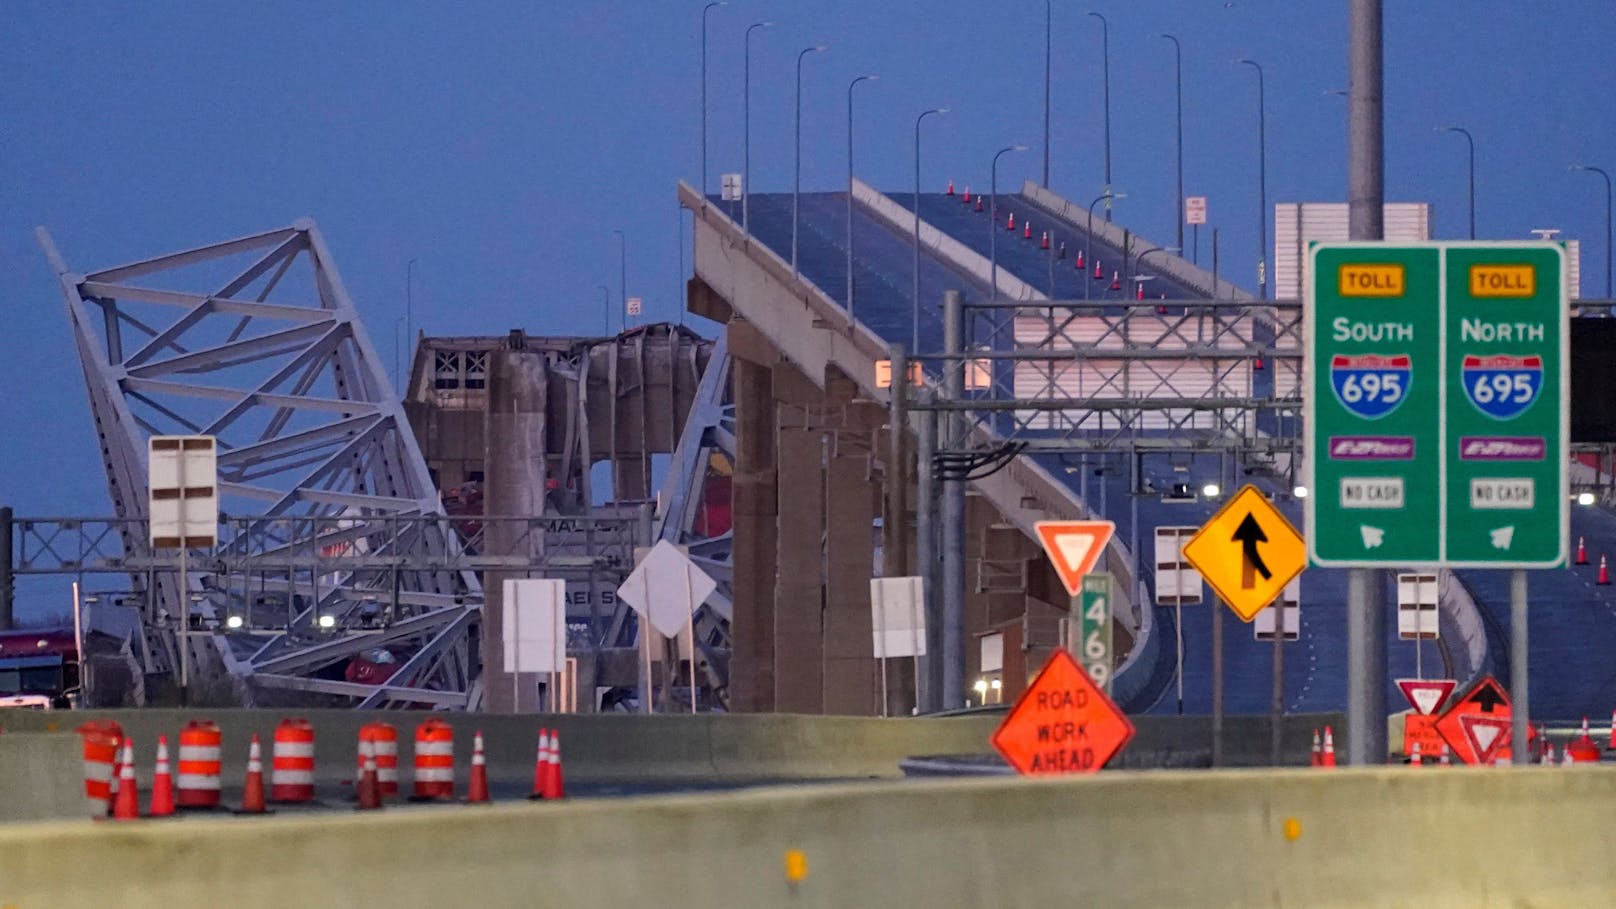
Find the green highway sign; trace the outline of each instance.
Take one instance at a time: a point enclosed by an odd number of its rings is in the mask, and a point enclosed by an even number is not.
[[[1311,248],[1305,330],[1304,396],[1307,461],[1306,538],[1313,563],[1333,567],[1437,565],[1503,568],[1551,567],[1564,562],[1569,532],[1567,463],[1569,334],[1564,252],[1558,243],[1316,244]]]
[[[1079,600],[1080,620],[1080,661],[1084,669],[1103,691],[1109,692],[1112,666],[1112,641],[1111,576],[1107,573],[1089,573],[1083,577]]]

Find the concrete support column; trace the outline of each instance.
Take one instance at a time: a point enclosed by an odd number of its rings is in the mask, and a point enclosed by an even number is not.
[[[777,536],[776,427],[771,368],[736,357],[732,363],[733,399],[735,403],[736,460],[733,478],[732,509],[734,529],[732,651],[729,688],[731,709],[737,712],[765,712],[774,711],[774,594]]]
[[[824,712],[828,714],[871,715],[879,712],[879,682],[873,653],[869,582],[873,572],[874,544],[873,531],[874,503],[881,490],[871,481],[869,455],[849,451],[850,432],[834,440],[827,471],[826,562],[827,569],[824,618]],[[873,440],[873,432],[856,434],[862,440]]]
[[[823,515],[825,504],[823,436],[818,430],[782,427],[778,432],[777,455],[779,477],[777,572],[774,592],[775,614],[775,710],[784,713],[821,713],[823,709]]]
[[[547,369],[543,355],[502,349],[491,355],[488,381],[490,402],[485,501],[488,514],[502,516],[535,516],[543,513],[546,466]],[[524,576],[521,572],[487,572],[481,630],[485,710],[494,713],[536,712],[541,706],[538,695],[539,674],[523,674],[517,677],[503,671],[503,581]],[[492,522],[486,532],[489,554],[534,557],[543,540],[508,522]]]

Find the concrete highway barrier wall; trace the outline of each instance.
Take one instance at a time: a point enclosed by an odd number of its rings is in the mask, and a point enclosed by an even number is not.
[[[83,784],[80,740],[75,734],[0,735],[0,822],[81,816],[87,812]]]
[[[179,730],[191,719],[207,718],[221,726],[225,781],[238,783],[244,774],[249,738],[257,732],[268,760],[275,727],[283,716],[306,716],[316,730],[317,781],[327,784],[352,778],[358,728],[379,719],[399,727],[401,777],[407,782],[416,725],[432,716],[454,726],[457,768],[469,766],[474,731],[483,730],[490,777],[497,779],[531,779],[539,727],[560,728],[567,779],[583,782],[632,780],[671,781],[865,778],[900,776],[899,761],[912,754],[982,752],[1001,717],[991,715],[917,719],[893,719],[788,715],[512,715],[396,712],[144,709],[59,712],[0,710],[0,729],[5,737],[32,731],[69,732],[89,719],[115,719],[135,743],[140,780],[147,782],[158,734],[168,735],[171,751],[177,747]]]
[[[1013,906],[1200,907],[1498,907],[1607,905],[1616,883],[1616,838],[1608,835],[1616,793],[1616,772],[1600,768],[1384,769],[1110,773],[1087,779],[1007,779],[826,785],[673,797],[318,816],[126,824],[65,822],[0,827],[0,906],[151,909],[185,906],[478,906],[700,907]]]

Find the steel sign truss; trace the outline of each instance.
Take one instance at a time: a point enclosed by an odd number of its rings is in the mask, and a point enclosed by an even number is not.
[[[193,576],[183,594],[174,574],[158,575],[143,618],[157,673],[172,665],[179,638],[161,619],[179,614],[178,597],[190,596],[203,624],[189,634],[202,673],[232,679],[243,701],[268,687],[329,695],[323,702],[379,707],[426,703],[456,707],[474,706],[475,655],[466,644],[483,597],[475,574],[452,565],[461,543],[442,515],[438,497],[406,417],[316,226],[306,218],[288,227],[85,274],[70,270],[43,229],[38,237],[60,282],[89,394],[115,509],[120,518],[146,519],[146,439],[152,435],[193,434],[217,436],[220,512],[256,516],[225,539],[213,555],[224,561],[360,552],[388,562],[387,567],[353,567],[323,575],[313,567],[289,623],[267,640],[228,631],[227,616],[252,613],[247,581],[204,586]],[[334,681],[332,667],[385,644],[400,665],[383,686]],[[381,641],[364,620],[377,601],[396,597],[409,605]],[[120,529],[125,553],[143,551],[126,527]],[[297,586],[295,571],[281,583]]]

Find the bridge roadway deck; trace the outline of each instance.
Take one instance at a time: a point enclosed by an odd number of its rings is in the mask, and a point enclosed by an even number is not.
[[[1533,714],[1550,720],[1602,715],[1616,705],[1616,669],[1608,668],[1609,654],[1616,653],[1616,592],[1591,585],[1594,567],[1532,573]],[[1053,272],[1055,297],[1081,298],[1085,288],[1098,299],[1121,296],[1110,291],[1110,271],[1122,271],[1120,249],[1098,238],[1086,243],[1083,225],[1066,222],[1019,193],[1000,195],[1000,212],[1017,212],[1018,230],[998,228],[997,259],[1004,271],[1047,294]],[[1346,705],[1345,572],[1314,568],[1303,573],[1301,639],[1286,648],[1285,703],[1291,710],[1338,710]],[[859,319],[888,340],[908,340],[913,254],[911,239],[854,206],[856,309]],[[846,306],[846,193],[805,193],[800,200],[799,262],[802,273],[841,305]],[[1225,617],[1226,707],[1230,712],[1261,712],[1271,704],[1272,645],[1253,641],[1249,627]],[[969,299],[986,299],[989,289],[956,267],[921,250],[921,350],[941,349],[940,299],[944,290],[958,289]],[[1478,603],[1488,627],[1491,668],[1507,679],[1508,580],[1505,572],[1461,571],[1457,575]],[[1210,711],[1210,609],[1184,607],[1184,712]],[[922,219],[985,257],[989,250],[987,215],[956,196],[922,192],[919,202]],[[750,201],[753,234],[786,259],[790,257],[790,194],[757,194]],[[1206,506],[1165,503],[1141,496],[1139,512],[1147,554],[1152,553],[1151,529],[1159,525],[1200,523],[1211,511]],[[1388,708],[1405,707],[1391,679],[1416,675],[1415,644],[1397,639],[1395,607],[1389,596],[1387,620]],[[1616,556],[1616,517],[1600,509],[1575,509],[1572,536],[1585,535],[1595,564],[1600,551]],[[1124,471],[1089,480],[1090,502],[1099,509],[1101,485],[1106,489],[1105,514],[1119,523],[1119,534],[1133,540]],[[1170,661],[1146,689],[1158,695],[1132,709],[1176,713],[1178,705]],[[1196,299],[1196,289],[1154,276],[1146,291]],[[1419,661],[1428,677],[1443,667],[1437,646],[1427,643]],[[1158,607],[1154,616],[1165,645],[1173,636],[1173,609]],[[1196,489],[1216,471],[1200,462],[1187,478]],[[1077,491],[1079,479],[1060,462],[1045,465]],[[1299,503],[1285,502],[1280,507],[1298,527],[1302,524]],[[913,194],[897,191],[888,197],[912,212]],[[1085,273],[1078,274],[1071,259],[1078,248],[1086,251]],[[1093,255],[1099,251],[1105,280],[1092,279]],[[1040,250],[1038,239],[1045,228],[1051,231],[1051,251]],[[1023,239],[1020,222],[1032,218],[1034,239]],[[1148,557],[1141,578],[1154,589],[1154,573]],[[1050,260],[1061,242],[1067,243],[1066,259]],[[1271,379],[1258,372],[1259,394]]]

